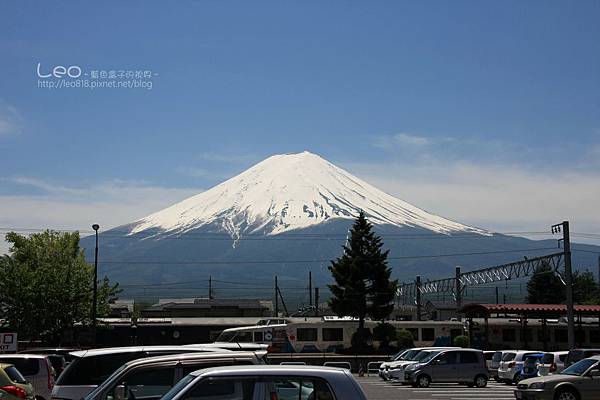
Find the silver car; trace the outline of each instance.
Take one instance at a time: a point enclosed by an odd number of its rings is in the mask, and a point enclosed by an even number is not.
[[[95,389],[85,397],[85,400],[119,400],[132,399],[157,400],[174,386],[178,382],[192,371],[219,366],[244,365],[253,365],[264,364],[264,358],[266,352],[219,352],[178,354],[138,359],[130,361],[123,365]]]
[[[565,368],[565,362],[569,351],[560,351],[558,352],[544,353],[541,361],[538,365],[538,375],[543,376],[559,373]]]
[[[244,367],[240,366],[210,368],[194,372],[185,377],[167,393],[160,400],[184,400],[188,399],[201,400],[262,400],[267,399],[290,400],[306,399],[327,400],[341,399],[346,400],[367,400],[366,396],[361,387],[348,370],[337,368],[306,366],[274,366],[261,365]]]
[[[498,380],[508,384],[518,383],[521,378],[521,372],[525,358],[530,355],[540,354],[539,351],[517,350],[519,351],[509,351],[504,353],[498,369]]]
[[[429,387],[431,382],[460,383],[481,388],[487,385],[488,377],[488,373],[483,353],[481,350],[473,349],[457,349],[455,350],[447,350],[432,354],[428,359],[422,360],[419,363],[410,365],[405,368],[405,381],[411,383],[413,387],[420,387],[424,388]]]
[[[585,400],[600,399],[600,356],[595,356],[579,361],[557,374],[527,379],[520,381],[514,393],[517,400]]]

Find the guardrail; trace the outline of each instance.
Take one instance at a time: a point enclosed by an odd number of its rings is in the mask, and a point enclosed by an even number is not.
[[[339,361],[341,362],[325,362],[323,365],[323,366],[340,368],[344,368],[350,370],[351,370],[351,363],[349,362]]]
[[[375,372],[375,374],[378,374],[379,372],[380,367],[383,362],[379,361],[372,361],[374,362],[369,362],[367,365],[367,376],[370,376],[371,372]]]

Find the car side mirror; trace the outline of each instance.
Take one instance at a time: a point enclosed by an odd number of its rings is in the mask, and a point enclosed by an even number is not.
[[[590,371],[589,375],[591,378],[595,378],[600,377],[600,370],[596,369],[591,371]]]

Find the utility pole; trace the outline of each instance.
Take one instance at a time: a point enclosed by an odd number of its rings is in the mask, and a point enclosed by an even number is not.
[[[97,303],[98,281],[98,236],[99,224],[93,224],[92,228],[95,232],[95,246],[94,269],[93,294],[92,315],[91,315],[93,330],[93,340],[94,346],[96,343],[96,338],[97,316]]]
[[[415,287],[416,293],[416,317],[417,321],[421,321],[421,276],[417,274],[416,279],[416,289]]]
[[[212,284],[212,276],[209,276],[209,287],[208,296],[209,300],[211,300],[213,299]]]
[[[495,288],[495,294],[496,304],[499,304],[499,290],[497,285]]]
[[[309,271],[309,285],[308,289],[309,293],[309,304],[312,308],[313,303],[312,302],[312,273],[313,272]]]
[[[575,329],[574,312],[573,295],[572,276],[571,253],[570,244],[569,221],[564,221],[560,224],[556,224],[551,227],[551,231],[553,234],[563,232],[563,247],[565,267],[566,297],[567,319],[568,324],[567,328],[568,336],[568,345],[570,349],[575,348]]]
[[[600,286],[600,254],[598,257],[598,283]]]
[[[455,271],[455,280],[456,300],[456,304],[457,312],[462,306],[462,289],[460,280],[461,272],[461,268],[460,266],[456,266]]]
[[[278,317],[279,315],[278,296],[279,292],[278,285],[278,278],[279,277],[275,276],[275,313],[275,317]]]
[[[315,316],[319,317],[319,289],[317,286],[315,289]]]

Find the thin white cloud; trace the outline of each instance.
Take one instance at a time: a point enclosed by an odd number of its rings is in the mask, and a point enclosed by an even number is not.
[[[0,226],[12,228],[46,228],[69,230],[73,229],[88,230],[92,223],[99,223],[103,231],[136,220],[202,191],[201,189],[185,188],[170,188],[157,186],[142,182],[114,180],[91,185],[68,186],[29,177],[10,178],[11,183],[37,188],[42,193],[29,195],[0,195],[0,210],[7,211],[0,214]],[[6,252],[9,246],[0,239],[0,254]]]
[[[13,106],[5,104],[0,102],[0,136],[8,135],[17,134],[21,133],[22,129],[23,118],[17,109]]]
[[[349,170],[382,190],[431,212],[471,225],[499,231],[537,231],[547,229],[551,224],[565,220],[571,220],[575,232],[597,232],[600,225],[600,214],[597,209],[600,196],[600,171],[552,173],[546,173],[514,166],[496,164],[480,165],[468,162],[413,164],[398,163],[346,164]]]
[[[406,133],[400,133],[393,136],[393,139],[400,144],[421,146],[429,144],[430,140],[426,137],[414,135]]]

